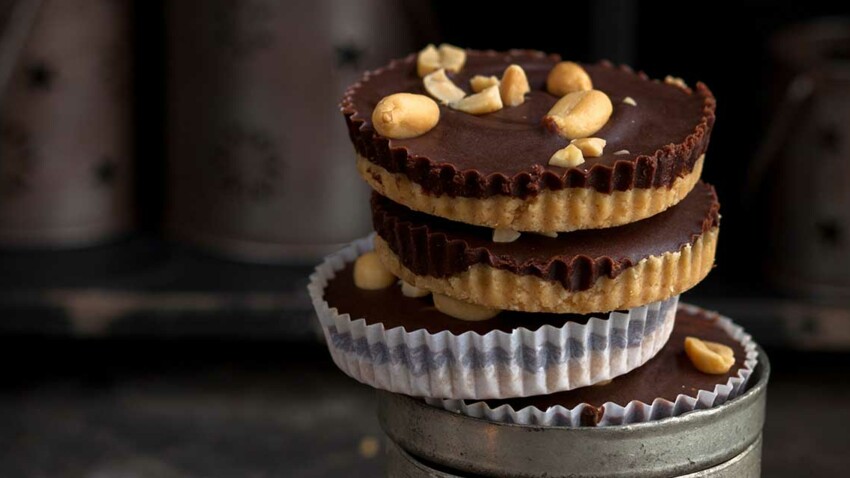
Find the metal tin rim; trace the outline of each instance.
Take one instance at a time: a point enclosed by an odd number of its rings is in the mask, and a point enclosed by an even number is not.
[[[421,462],[392,442],[391,442],[387,444],[387,476],[395,478],[415,478],[419,477],[438,478],[457,478],[460,476],[436,470]]]
[[[690,474],[681,476],[678,478],[694,478],[723,477],[760,476],[762,438],[760,434],[755,441],[741,453],[728,461],[707,469]],[[388,465],[388,475],[397,478],[417,478],[421,477],[436,478],[463,478],[462,475],[457,475],[435,469],[420,461],[393,443],[388,443],[387,447]]]
[[[658,421],[630,425],[590,428],[545,427],[495,423],[450,412],[427,405],[422,400],[382,391],[378,392],[378,415],[382,428],[392,440],[407,452],[431,462],[467,473],[487,476],[552,477],[552,470],[570,470],[570,476],[628,476],[665,477],[697,472],[724,462],[741,453],[757,439],[763,427],[767,384],[770,372],[769,359],[759,346],[759,362],[751,378],[751,388],[742,395],[720,406]]]
[[[727,461],[711,468],[680,477],[681,478],[734,477],[736,478],[751,477],[759,477],[761,473],[761,463],[763,436],[760,434],[752,444],[745,449],[742,453]]]

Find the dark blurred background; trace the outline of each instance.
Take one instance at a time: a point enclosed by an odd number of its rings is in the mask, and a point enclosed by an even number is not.
[[[237,1],[2,0],[0,8],[0,348],[6,357],[0,396],[0,476],[83,477],[377,476],[381,469],[381,434],[373,415],[373,394],[334,368],[320,338],[305,288],[311,266],[325,253],[369,231],[366,187],[360,184],[337,101],[360,73],[433,42],[485,49],[535,48],[585,62],[605,58],[631,65],[657,78],[672,75],[707,83],[718,98],[717,120],[703,178],[718,187],[724,223],[715,271],[683,300],[718,310],[747,327],[774,359],[763,464],[765,476],[844,476],[848,472],[846,429],[850,420],[850,156],[850,5],[829,1],[743,1],[727,4],[608,0],[509,4],[412,0]]]

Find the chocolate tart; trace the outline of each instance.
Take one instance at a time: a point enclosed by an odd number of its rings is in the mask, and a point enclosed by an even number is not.
[[[462,399],[507,398],[547,394],[593,384],[621,375],[641,366],[665,345],[673,326],[679,296],[627,310],[592,315],[540,314],[503,311],[493,318],[478,322],[463,321],[443,314],[434,307],[432,297],[414,298],[404,296],[398,284],[378,290],[363,290],[354,285],[352,263],[362,254],[372,249],[372,237],[356,242],[339,252],[327,257],[310,278],[308,289],[334,362],[348,375],[373,387],[413,396]]]
[[[511,243],[493,243],[491,229],[454,222],[420,213],[376,194],[372,198],[373,225],[377,233],[376,248],[384,264],[392,273],[415,286],[487,307],[530,312],[577,313],[600,312],[628,308],[664,299],[687,290],[703,279],[713,266],[720,217],[719,206],[713,187],[700,182],[682,202],[655,216],[633,223],[609,229],[562,233],[555,238],[527,232]]]
[[[757,353],[755,345],[739,326],[713,312],[682,303],[677,313],[674,328],[668,342],[657,355],[642,366],[605,384],[583,387],[553,394],[502,400],[489,400],[479,403],[448,401],[439,405],[479,417],[515,423],[572,426],[591,426],[635,423],[679,415],[688,411],[719,405],[745,391],[747,378],[756,365]],[[733,348],[736,362],[727,373],[715,375],[703,373],[696,369],[684,351],[684,339],[689,336],[723,344]]]
[[[518,50],[506,52],[468,51],[466,64],[460,72],[449,75],[457,85],[469,92],[469,79],[475,75],[500,75],[509,64],[518,64],[526,71],[531,89],[524,104],[477,117],[440,105],[440,120],[434,129],[419,137],[400,140],[381,137],[372,126],[371,113],[378,102],[387,95],[400,92],[427,94],[416,72],[416,54],[392,62],[387,66],[365,74],[362,79],[347,90],[341,105],[357,155],[358,171],[377,192],[409,207],[459,222],[526,231],[563,231],[617,226],[657,214],[683,199],[698,181],[714,121],[715,101],[709,89],[699,82],[693,90],[649,79],[646,75],[607,63],[584,65],[596,88],[607,93],[615,107],[609,121],[595,136],[608,140],[603,155],[570,169],[547,165],[551,154],[567,145],[569,141],[543,128],[541,119],[558,99],[545,90],[546,75],[561,58],[539,52]],[[622,102],[627,96],[636,100],[636,106]]]

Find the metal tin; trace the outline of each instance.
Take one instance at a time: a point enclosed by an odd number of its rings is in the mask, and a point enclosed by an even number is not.
[[[132,223],[131,198],[132,169],[131,158],[131,101],[130,2],[123,0],[47,0],[41,5],[31,29],[18,51],[2,48],[4,62],[14,61],[15,65],[0,104],[0,245],[18,247],[74,247],[105,240],[128,231]]]
[[[396,2],[331,0],[282,2],[275,0],[211,0],[168,2],[168,124],[169,182],[168,229],[177,237],[237,259],[259,262],[312,262],[370,230],[368,189],[355,170],[354,153],[338,104],[346,86],[355,81],[364,68],[375,67],[409,50],[412,45],[405,13]]]
[[[742,453],[726,462],[707,469],[681,476],[675,478],[759,478],[761,473],[762,436],[760,434],[754,443],[745,449]],[[387,476],[394,478],[461,478],[468,475],[460,475],[434,468],[412,456],[391,442],[387,446],[387,460],[386,464]]]
[[[757,445],[764,422],[766,391],[770,370],[769,362],[763,350],[759,349],[759,363],[751,378],[752,388],[737,398],[717,407],[667,419],[633,425],[590,428],[542,427],[495,423],[465,416],[429,406],[419,399],[378,391],[379,419],[386,434],[406,452],[451,470],[458,470],[459,476],[472,475],[503,477],[672,477],[706,471],[737,458],[742,469],[754,470],[752,462],[761,456]],[[696,475],[692,476],[733,476],[733,475]]]
[[[806,298],[815,298],[845,305],[850,304],[850,243],[847,239],[850,228],[850,190],[845,186],[850,173],[850,59],[847,46],[850,41],[850,20],[835,18],[825,18],[797,25],[780,31],[771,40],[771,51],[776,65],[773,84],[784,87],[782,98],[776,98],[771,123],[760,152],[752,166],[754,187],[758,185],[769,195],[771,252],[768,279],[789,293]],[[800,157],[816,158],[817,167],[801,164]]]

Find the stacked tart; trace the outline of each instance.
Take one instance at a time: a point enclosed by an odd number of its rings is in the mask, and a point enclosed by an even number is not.
[[[345,373],[374,387],[428,399],[430,403],[488,419],[537,424],[574,425],[632,423],[717,405],[741,392],[757,357],[749,337],[728,320],[695,308],[678,308],[678,295],[699,283],[713,267],[720,220],[718,199],[712,186],[699,181],[714,120],[715,100],[705,84],[691,89],[680,79],[651,80],[645,74],[608,63],[581,65],[535,51],[470,51],[447,45],[428,48],[367,74],[347,91],[341,105],[356,152],[357,170],[374,191],[371,200],[374,234],[325,259],[311,278],[310,292],[334,360]]]

